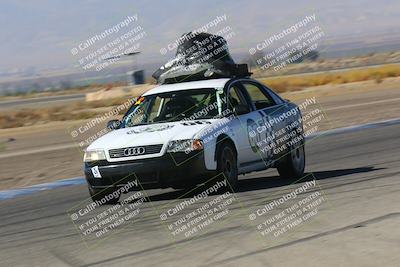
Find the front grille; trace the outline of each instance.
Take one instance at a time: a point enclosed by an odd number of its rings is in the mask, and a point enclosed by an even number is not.
[[[136,156],[140,156],[152,154],[156,154],[160,153],[161,150],[163,145],[161,144],[156,145],[139,146],[133,147],[128,147],[116,149],[113,149],[109,150],[109,152],[110,158],[118,158]],[[135,155],[126,155],[125,152],[126,149],[131,149],[135,150],[136,149],[140,149],[144,148],[144,153],[142,153]]]

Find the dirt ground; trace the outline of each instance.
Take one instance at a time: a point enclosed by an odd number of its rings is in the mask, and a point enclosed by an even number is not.
[[[79,143],[89,138],[99,130],[105,127],[106,121],[84,134],[73,137],[73,131],[86,124],[85,120],[71,122],[55,122],[27,127],[7,129],[0,129],[0,190],[21,187],[73,177],[82,176],[82,151],[84,146],[80,147]],[[281,94],[283,97],[297,103],[301,103],[307,99],[315,97],[317,104],[327,117],[319,125],[318,131],[376,121],[390,119],[399,117],[400,111],[400,90],[399,86],[400,78],[389,78],[378,84],[373,81],[336,85],[327,85],[309,88],[301,91]]]

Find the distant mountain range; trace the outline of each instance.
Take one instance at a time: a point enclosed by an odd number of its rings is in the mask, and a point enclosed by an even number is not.
[[[119,77],[124,80],[124,73],[132,68],[129,62],[124,66],[113,67],[104,72],[84,72],[79,65],[80,56],[74,56],[70,51],[81,43],[119,24],[128,16],[137,15],[138,19],[128,27],[140,26],[146,34],[140,42],[141,55],[137,58],[136,67],[145,69],[148,76],[157,67],[173,56],[173,48],[165,55],[160,54],[160,50],[173,43],[182,34],[209,24],[219,17],[226,17],[218,25],[209,27],[211,33],[228,26],[235,35],[228,41],[234,59],[239,61],[249,56],[248,49],[268,37],[289,27],[307,16],[315,14],[315,25],[319,25],[325,33],[321,55],[327,57],[337,57],[400,49],[400,2],[393,0],[378,1],[366,0],[338,1],[300,0],[294,1],[290,0],[273,1],[257,0],[213,1],[177,0],[167,1],[157,0],[115,1],[111,2],[94,0],[47,1],[19,1],[5,0],[0,2],[1,17],[0,22],[3,26],[0,35],[2,46],[0,53],[0,91],[9,90],[24,90],[29,87],[55,86],[63,81],[65,85],[74,81],[89,82],[97,76],[99,81],[111,81]],[[122,30],[118,33],[112,33],[109,40],[126,32]],[[100,48],[96,43],[91,49]]]

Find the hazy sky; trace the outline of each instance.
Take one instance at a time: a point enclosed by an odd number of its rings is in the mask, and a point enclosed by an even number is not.
[[[161,56],[159,50],[182,34],[202,25],[219,15],[227,14],[226,24],[234,30],[235,35],[229,42],[232,53],[248,51],[249,47],[271,34],[297,21],[305,16],[315,13],[319,24],[330,39],[340,36],[358,36],[369,34],[400,32],[400,1],[396,0],[381,1],[373,0],[351,0],[339,1],[317,0],[308,1],[302,0],[282,0],[276,1],[254,0],[207,0],[199,1],[189,0],[155,1],[151,0],[119,1],[81,0],[1,0],[0,5],[2,30],[0,36],[1,45],[0,56],[0,70],[33,66],[68,66],[76,63],[77,59],[71,55],[71,49],[81,42],[123,20],[126,16],[138,14],[139,18],[138,24],[143,27],[147,34],[142,44],[143,58],[150,61]]]

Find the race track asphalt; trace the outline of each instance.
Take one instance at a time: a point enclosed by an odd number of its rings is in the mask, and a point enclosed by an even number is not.
[[[183,233],[173,235],[170,228],[177,229],[171,223],[224,195],[220,192],[195,202],[180,211],[177,217],[162,221],[159,216],[181,203],[202,192],[204,186],[191,192],[170,189],[145,191],[149,198],[137,206],[140,210],[136,216],[100,237],[81,235],[79,229],[86,219],[74,221],[69,217],[87,205],[88,192],[85,185],[62,187],[0,202],[0,266],[7,266],[399,266],[400,258],[400,124],[381,127],[317,137],[308,141],[306,145],[307,158],[306,177],[296,183],[280,179],[274,169],[241,177],[239,193],[228,196],[234,203],[225,206],[227,214],[211,223],[189,237],[185,237]],[[260,234],[259,223],[274,216],[316,192],[324,199],[317,207],[315,215],[306,218],[299,224],[280,234],[275,231],[265,236]],[[264,206],[302,186],[310,185],[315,177],[316,186],[279,206],[253,221],[248,216],[261,210]],[[104,212],[111,206],[103,206],[90,211],[94,217]],[[123,198],[134,195],[130,193]]]

